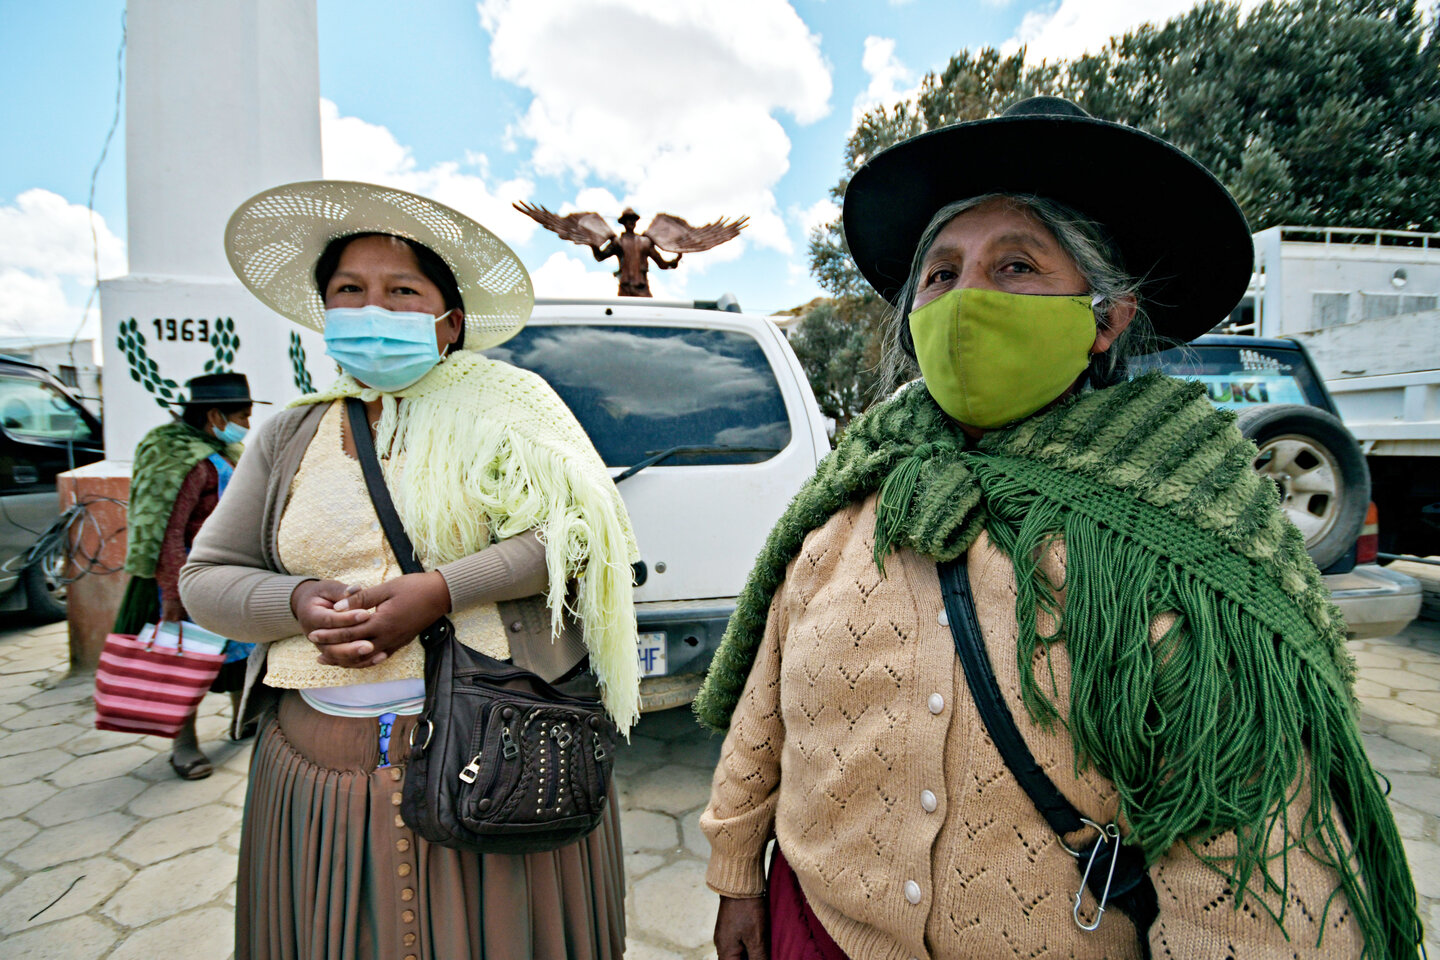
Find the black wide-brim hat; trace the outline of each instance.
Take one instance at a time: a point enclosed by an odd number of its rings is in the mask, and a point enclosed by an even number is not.
[[[171,401],[174,406],[211,406],[243,403],[268,404],[268,401],[256,400],[251,396],[247,376],[240,373],[227,372],[197,376],[186,381],[187,395],[183,400]]]
[[[1055,97],[1034,97],[1011,106],[1001,117],[958,124],[919,135],[878,154],[855,173],[845,192],[842,220],[849,250],[862,275],[887,300],[895,304],[908,275],[921,236],[935,214],[948,203],[991,193],[1029,194],[1066,204],[1103,226],[1115,242],[1127,272],[1141,280],[1141,304],[1160,337],[1184,343],[1222,322],[1244,294],[1253,272],[1253,243],[1245,217],[1228,191],[1204,166],[1166,141],[1125,125],[1093,118],[1074,103]]]

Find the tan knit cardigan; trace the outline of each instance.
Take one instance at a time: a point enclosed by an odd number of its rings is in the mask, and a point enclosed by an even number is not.
[[[1111,908],[1093,934],[1079,930],[1071,914],[1081,874],[1004,764],[972,703],[948,628],[939,621],[943,607],[935,564],[906,549],[887,560],[884,579],[873,564],[874,496],[837,514],[808,536],[772,603],[764,639],[726,739],[701,825],[712,846],[707,879],[713,891],[732,897],[755,897],[765,892],[764,850],[775,836],[824,928],[853,960],[880,958],[1123,958],[1140,956],[1134,928],[1122,912]],[[1364,941],[1341,892],[1326,906],[1339,878],[1304,851],[1291,851],[1288,894],[1246,895],[1238,907],[1225,882],[1182,843],[1151,870],[1160,910],[1149,936],[1155,958],[1358,958]],[[966,555],[977,612],[991,660],[1012,714],[1040,766],[1083,815],[1102,824],[1115,820],[1118,803],[1114,785],[1092,770],[1076,776],[1072,743],[1062,725],[1048,731],[1031,723],[1019,697],[1015,577],[1010,563],[982,534]],[[1053,662],[1059,705],[1068,702],[1068,662],[1059,648]],[[1208,857],[1234,849],[1233,834],[1197,846]],[[1057,547],[1044,562],[1055,582],[1063,582],[1063,547]],[[1268,912],[1283,909],[1288,940]],[[1094,899],[1086,893],[1082,911],[1093,918]],[[1073,847],[1092,839],[1079,834],[1066,839]],[[1036,676],[1050,676],[1041,653]],[[1300,808],[1288,812],[1298,834]],[[1153,624],[1156,638],[1174,621]]]

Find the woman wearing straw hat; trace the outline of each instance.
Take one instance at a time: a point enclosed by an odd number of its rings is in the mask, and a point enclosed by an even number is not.
[[[623,953],[623,883],[616,804],[590,836],[553,852],[513,856],[476,854],[427,844],[400,817],[404,747],[426,695],[419,632],[447,613],[460,641],[494,658],[511,658],[570,692],[599,696],[623,732],[639,715],[630,565],[636,550],[622,502],[579,424],[542,380],[479,354],[520,330],[534,302],[529,276],[511,250],[479,224],[427,198],[366,184],[324,181],[293,184],[264,192],[241,205],[226,230],[227,253],[240,279],[266,304],[296,322],[321,331],[343,374],[329,389],[302,398],[262,428],[181,574],[184,597],[197,622],[258,644],[249,661],[243,716],[264,707],[246,804],[237,898],[237,958],[615,957]],[[340,400],[362,399],[389,488],[425,573],[402,574],[368,495]]]
[[[127,517],[128,539],[125,569],[131,576],[117,616],[115,633],[137,634],[145,625],[189,620],[178,590],[178,576],[197,534],[224,494],[246,435],[254,402],[244,373],[228,372],[198,376],[187,381],[185,398],[174,403],[181,409],[173,421],[150,430],[135,449]],[[203,779],[213,772],[212,764],[200,748],[193,714],[177,734],[169,761],[177,776],[189,780]],[[210,689],[230,694],[237,713],[249,645],[232,641],[225,646],[226,662]]]
[[[995,118],[923,134],[876,156],[850,180],[842,211],[847,241],[860,271],[893,306],[890,366],[899,381],[922,376],[858,418],[781,519],[758,559],[696,707],[702,722],[727,733],[702,826],[712,845],[708,882],[722,896],[715,936],[720,959],[968,957],[1414,957],[1419,936],[1415,894],[1397,831],[1358,736],[1343,624],[1271,485],[1250,468],[1255,451],[1196,384],[1153,374],[1127,379],[1127,359],[1204,333],[1237,303],[1251,274],[1251,241],[1240,209],[1207,170],[1161,139],[1091,117],[1067,101],[1036,97]],[[763,853],[776,840],[767,882]]]

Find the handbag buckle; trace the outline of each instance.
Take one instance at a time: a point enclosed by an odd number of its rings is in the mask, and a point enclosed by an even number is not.
[[[573,739],[573,737],[565,727],[558,724],[552,727],[551,734],[560,750],[566,748]]]
[[[608,755],[604,748],[598,735],[594,736],[593,750],[593,754],[596,761],[601,762],[605,760]]]
[[[510,729],[507,727],[502,730],[502,753],[505,760],[514,760],[519,755],[519,748],[511,737]]]
[[[477,755],[462,769],[458,775],[460,780],[466,783],[473,783],[477,779],[480,768],[479,763],[483,754],[483,750],[482,753]]]
[[[411,727],[408,737],[408,744],[412,751],[415,747],[415,740],[416,730],[421,722],[425,723],[427,731],[425,738],[419,749],[423,753],[428,747],[434,734],[434,724],[427,718],[422,717],[415,725]]]

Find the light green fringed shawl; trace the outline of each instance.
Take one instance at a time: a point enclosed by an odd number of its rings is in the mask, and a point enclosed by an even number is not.
[[[782,516],[757,560],[695,707],[700,722],[718,732],[727,728],[763,634],[769,604],[805,537],[838,510],[878,489],[876,563],[898,545],[939,561],[953,559],[969,547],[982,528],[1015,565],[1020,636],[1016,653],[1027,710],[1038,723],[1056,723],[1055,687],[1035,677],[1034,654],[1049,645],[1036,629],[1038,609],[1055,613],[1072,673],[1067,725],[1076,747],[1076,771],[1092,765],[1118,789],[1127,837],[1153,864],[1173,845],[1236,830],[1239,850],[1234,859],[1205,860],[1239,889],[1286,889],[1285,856],[1266,855],[1274,830],[1289,831],[1282,812],[1308,753],[1313,762],[1304,831],[1286,838],[1286,849],[1300,844],[1335,867],[1372,957],[1415,957],[1419,933],[1415,892],[1396,827],[1359,739],[1343,624],[1295,527],[1284,519],[1273,483],[1252,471],[1255,447],[1235,430],[1233,415],[1213,408],[1199,384],[1154,375],[1081,395],[1016,426],[970,441],[917,383],[858,418]],[[1064,610],[1037,562],[1049,540],[1063,536],[1067,555]],[[1152,620],[1169,611],[1180,617],[1158,644],[1149,642]]]
[[[418,382],[395,393],[381,393],[344,374],[325,391],[302,397],[291,405],[320,403],[348,397],[383,401],[375,444],[380,455],[401,451],[406,467],[393,474],[399,456],[382,461],[397,510],[418,553],[438,565],[473,554],[498,541],[535,529],[546,546],[549,607],[556,636],[562,628],[562,611],[569,609],[584,626],[585,640],[606,708],[624,733],[639,717],[638,666],[632,563],[640,558],[625,506],[586,433],[556,393],[536,374],[463,350],[448,357]],[[579,580],[574,603],[567,597],[570,580]]]

